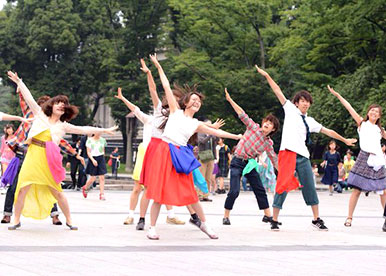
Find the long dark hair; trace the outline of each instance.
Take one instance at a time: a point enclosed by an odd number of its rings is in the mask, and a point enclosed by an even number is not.
[[[9,136],[8,131],[7,133],[7,129],[11,128],[13,131],[13,135],[15,131],[15,128],[13,124],[6,124],[4,128],[5,135],[5,139],[7,140]]]
[[[70,105],[69,102],[68,97],[64,95],[58,95],[50,99],[43,104],[42,109],[49,118],[52,114],[53,110],[53,105],[61,102],[65,104],[64,110],[64,114],[60,117],[60,121],[64,122],[65,121],[67,122],[73,119],[78,115],[79,111],[77,107],[73,105]]]

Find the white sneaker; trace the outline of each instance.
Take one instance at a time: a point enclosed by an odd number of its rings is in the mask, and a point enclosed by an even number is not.
[[[147,234],[147,238],[151,240],[159,240],[159,236],[156,232],[156,231],[155,227],[149,227],[148,233]]]
[[[212,239],[218,239],[218,237],[216,233],[214,232],[212,228],[204,223],[201,223],[200,230],[204,232],[206,234]]]

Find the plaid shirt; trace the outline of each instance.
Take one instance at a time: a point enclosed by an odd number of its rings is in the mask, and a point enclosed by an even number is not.
[[[246,113],[240,113],[239,117],[243,123],[248,127],[244,134],[242,139],[238,143],[236,147],[235,154],[236,157],[246,160],[253,158],[261,154],[265,151],[276,168],[277,166],[277,155],[274,151],[273,146],[273,141],[268,137],[264,136],[261,129],[259,124],[254,122]]]
[[[14,137],[10,139],[6,142],[9,147],[14,151],[16,147],[16,146],[23,145],[25,141],[29,131],[32,125],[32,123],[24,123],[22,122],[14,134]],[[23,117],[28,118],[33,118],[34,115],[26,103],[21,93],[19,93],[19,101],[22,113],[23,113]],[[59,146],[62,152],[71,155],[77,155],[76,151],[68,142],[63,139],[59,142]]]

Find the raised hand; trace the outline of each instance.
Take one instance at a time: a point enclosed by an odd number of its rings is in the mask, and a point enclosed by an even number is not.
[[[353,138],[348,138],[350,139],[345,139],[345,144],[348,146],[354,146],[357,141],[357,139]]]
[[[217,119],[212,125],[212,127],[218,129],[225,125],[225,121],[222,119]]]
[[[114,134],[114,133],[118,128],[118,126],[113,126],[115,127],[112,127],[105,129],[104,133],[110,134]]]
[[[228,101],[232,100],[227,90],[227,88],[225,88],[225,96],[227,101]]]
[[[8,71],[7,74],[9,78],[10,79],[17,84],[22,80],[18,77],[18,76],[16,72],[15,73],[11,71]]]
[[[124,98],[122,94],[121,87],[118,87],[117,93],[118,94],[113,96],[116,98],[122,100]]]
[[[327,86],[328,89],[331,93],[332,94],[337,97],[339,94],[340,93],[338,93],[332,88],[328,85]]]
[[[145,62],[144,59],[140,59],[141,67],[140,69],[145,73],[147,74],[149,71],[150,73],[150,71]]]
[[[151,60],[156,67],[157,68],[161,67],[161,66],[158,61],[156,53],[152,54],[154,55],[150,54],[149,56]]]
[[[265,77],[268,76],[268,73],[263,70],[256,65],[255,66],[256,70],[257,68],[258,73],[259,73],[263,76]]]

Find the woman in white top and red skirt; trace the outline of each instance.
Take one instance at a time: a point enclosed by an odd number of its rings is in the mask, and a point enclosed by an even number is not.
[[[360,195],[362,191],[366,192],[373,191],[377,192],[380,196],[382,208],[385,208],[386,196],[385,190],[386,188],[386,165],[381,146],[381,140],[382,138],[386,139],[386,135],[385,131],[381,126],[382,107],[376,104],[370,105],[367,111],[365,119],[362,118],[354,109],[347,100],[346,100],[338,93],[328,86],[328,88],[332,94],[338,98],[343,105],[349,112],[357,124],[358,128],[360,148],[360,152],[354,165],[349,174],[347,182],[349,186],[353,188],[349,203],[349,207],[348,216],[344,224],[348,228],[352,225],[353,214]],[[386,231],[386,220],[382,230]],[[386,219],[386,211],[383,212]]]
[[[156,222],[158,217],[161,205],[164,204],[179,206],[191,205],[201,219],[202,222],[200,228],[204,232],[213,240],[218,238],[214,232],[205,222],[205,216],[201,207],[198,202],[197,194],[194,187],[193,180],[192,171],[201,165],[194,157],[192,149],[187,144],[188,140],[194,133],[199,132],[232,139],[240,139],[242,135],[236,135],[220,130],[216,130],[193,118],[194,114],[200,110],[202,95],[193,89],[186,94],[179,104],[174,97],[168,80],[155,56],[150,56],[158,70],[166,96],[169,105],[170,113],[162,138],[149,160],[146,169],[151,169],[151,174],[147,174],[144,179],[144,183],[147,187],[146,197],[154,200],[151,210],[151,225],[147,237],[150,239],[159,239],[155,229]]]

